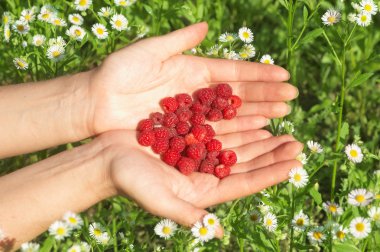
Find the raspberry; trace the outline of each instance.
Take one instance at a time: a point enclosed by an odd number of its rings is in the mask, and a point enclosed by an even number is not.
[[[185,135],[189,132],[190,128],[189,124],[186,122],[178,122],[178,124],[176,126],[176,130],[179,135]]]
[[[204,127],[206,128],[207,134],[205,138],[204,138],[202,142],[206,143],[210,141],[215,135],[215,132],[211,125],[205,124]]]
[[[178,117],[177,116],[175,113],[166,113],[165,115],[164,113],[163,121],[163,125],[167,127],[175,127],[176,125],[179,121]]]
[[[174,138],[172,137],[178,136],[178,134],[175,128],[168,128],[169,134],[169,139]]]
[[[167,97],[163,99],[162,98],[161,103],[162,109],[167,113],[171,112],[175,112],[178,107],[178,104],[175,98],[171,97]]]
[[[217,109],[212,109],[208,112],[207,117],[207,119],[214,122],[219,121],[223,119],[223,115],[221,111]]]
[[[181,94],[177,94],[175,97],[180,108],[181,107],[190,107],[192,105],[192,101],[193,101],[191,96],[189,94],[183,93]]]
[[[186,153],[188,157],[196,160],[200,160],[204,159],[207,153],[206,150],[205,145],[201,143],[196,143],[198,144],[193,144],[189,145],[186,151]]]
[[[197,96],[201,103],[209,106],[213,101],[216,97],[216,95],[214,89],[210,88],[203,88],[198,91]]]
[[[195,101],[191,107],[190,110],[195,113],[200,113],[207,114],[207,113],[210,109],[210,107],[206,105],[204,105],[199,101]]]
[[[196,163],[193,159],[185,157],[181,157],[179,161],[177,163],[178,170],[183,174],[185,175],[189,175],[194,171],[197,169],[196,164]]]
[[[152,120],[155,125],[161,125],[163,122],[163,114],[159,112],[154,112],[156,113],[151,113],[150,115],[150,119]]]
[[[180,136],[174,136],[170,141],[170,148],[175,151],[180,152],[181,152],[185,149],[186,145],[186,142],[184,138]]]
[[[191,123],[194,125],[198,124],[203,125],[205,122],[205,115],[201,113],[194,113],[190,119]]]
[[[237,161],[237,157],[235,152],[231,150],[223,150],[225,151],[221,151],[218,158],[219,158],[220,163],[226,165],[226,166],[230,166],[234,165]]]
[[[181,158],[181,154],[177,151],[172,149],[168,149],[162,156],[162,160],[167,164],[171,166],[175,166],[180,158]]]
[[[232,118],[236,117],[237,113],[236,108],[235,108],[230,105],[224,109],[223,112],[223,118],[227,120],[234,119]]]
[[[212,106],[212,107],[219,110],[223,110],[225,108],[229,105],[229,103],[227,99],[221,97],[218,97],[213,101]]]
[[[214,175],[220,179],[222,179],[230,174],[231,170],[232,169],[228,166],[221,164],[219,165],[217,165],[214,170]]]
[[[235,95],[232,95],[228,100],[229,104],[234,108],[239,108],[242,104],[242,100],[240,99],[241,98]]]
[[[206,144],[207,150],[208,151],[210,152],[215,151],[221,151],[222,147],[222,143],[218,140],[217,139],[213,139],[211,140]]]
[[[199,141],[203,141],[203,140],[207,135],[207,131],[205,127],[201,125],[194,125],[191,130],[191,133],[194,135],[195,139]]]
[[[189,134],[185,136],[185,140],[187,145],[198,143],[199,143],[199,142],[191,132],[190,134]]]
[[[179,121],[184,122],[185,122],[189,121],[193,113],[192,112],[189,108],[185,107],[180,107],[176,110],[176,114],[179,120]]]
[[[154,128],[154,131],[156,139],[169,139],[170,135],[170,133],[168,129],[169,128],[163,127],[157,127],[159,128]]]
[[[153,126],[154,126],[153,120],[149,119],[144,119],[140,121],[137,128],[140,131],[150,130],[149,131],[153,130]]]
[[[138,135],[138,139],[137,139],[139,144],[143,146],[150,146],[154,144],[156,139],[154,131],[151,131],[147,130],[149,131],[144,131],[139,133]]]
[[[229,98],[231,97],[232,93],[232,89],[230,85],[226,84],[220,84],[216,86],[215,91],[217,95],[217,96],[228,99]]]
[[[169,143],[168,139],[156,139],[155,143],[151,147],[154,152],[158,154],[162,154],[166,152],[169,148]]]
[[[220,153],[219,151],[210,151],[212,152],[208,152],[206,158],[208,160],[214,164],[214,165],[218,165],[220,163],[218,157]]]
[[[213,163],[209,160],[205,159],[207,160],[202,161],[202,162],[199,169],[200,172],[205,173],[213,174],[214,173],[214,169],[215,167]]]

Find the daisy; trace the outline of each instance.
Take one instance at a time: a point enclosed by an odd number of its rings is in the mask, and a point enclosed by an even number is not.
[[[323,242],[326,238],[326,235],[324,233],[324,228],[322,227],[314,227],[314,228],[310,230],[307,234],[309,239],[311,243],[315,243],[319,244]]]
[[[92,4],[92,0],[75,0],[75,2],[74,2],[76,10],[83,11],[87,10],[90,6]]]
[[[69,211],[70,212],[66,212],[63,216],[63,220],[70,226],[70,228],[74,229],[78,229],[79,228],[83,225],[83,221],[80,215],[74,213]]]
[[[358,145],[354,144],[350,144],[352,145],[347,145],[345,148],[345,152],[349,160],[353,162],[354,163],[361,163],[363,159],[363,155],[361,149]]]
[[[169,219],[164,219],[157,223],[154,229],[155,233],[162,238],[167,239],[174,235],[174,234],[177,229],[177,224],[173,221]]]
[[[128,21],[126,17],[120,14],[115,14],[117,15],[113,15],[110,22],[113,29],[120,31],[122,31],[128,29]]]
[[[66,222],[60,221],[55,221],[49,228],[49,234],[53,236],[57,240],[62,240],[70,235],[71,231],[69,227]]]
[[[40,247],[41,246],[37,243],[30,242],[26,242],[26,243],[21,244],[21,252],[38,252]]]
[[[23,48],[26,48],[28,44],[27,43],[26,41],[22,41],[21,45],[22,45]]]
[[[115,2],[116,6],[120,6],[125,7],[132,5],[135,1],[127,0],[114,0],[114,4]]]
[[[85,35],[86,35],[86,31],[82,28],[80,26],[74,25],[73,24],[66,32],[66,34],[70,37],[78,41],[82,41]]]
[[[375,222],[376,222],[377,227],[378,226],[380,226],[380,207],[373,206],[369,209],[368,213],[369,217]]]
[[[301,152],[298,156],[297,154],[296,160],[297,160],[303,164],[304,166],[307,162],[307,158],[306,154],[302,152],[302,154]]]
[[[358,14],[356,20],[357,24],[363,27],[366,27],[370,25],[372,20],[372,19],[371,15],[365,12],[360,12],[362,13]]]
[[[253,41],[254,37],[252,32],[251,29],[250,29],[246,27],[242,27],[241,29],[240,27],[238,34],[239,34],[239,38],[244,42],[247,43],[251,43]]]
[[[67,251],[68,252],[81,252],[81,248],[80,245],[76,244],[74,244],[74,245],[70,247]]]
[[[70,14],[68,18],[70,20],[68,21],[75,25],[82,25],[83,23],[83,17],[79,14]]]
[[[50,19],[50,23],[54,25],[55,26],[63,27],[68,25],[67,24],[66,21],[61,18],[55,17],[54,17]]]
[[[33,36],[33,41],[32,43],[33,45],[38,47],[43,45],[45,43],[46,39],[47,38],[43,35],[39,34]]]
[[[324,24],[328,26],[334,25],[340,21],[341,16],[340,12],[337,11],[333,9],[329,9],[321,18]]]
[[[49,6],[43,6],[41,9],[39,16],[38,14],[38,19],[45,22],[50,22],[51,18],[55,16],[55,10],[53,9]]]
[[[343,213],[343,209],[336,203],[335,203],[328,201],[322,204],[323,209],[328,213],[332,214],[334,216],[339,216]]]
[[[367,13],[371,15],[375,15],[377,13],[378,9],[377,5],[375,4],[373,0],[362,0],[360,3],[361,9],[362,11]]]
[[[207,55],[212,56],[217,56],[219,55],[219,51],[222,47],[221,46],[216,44],[217,45],[214,45],[208,49],[208,51],[206,53]]]
[[[6,11],[8,12],[4,12],[2,18],[3,24],[6,25],[11,23],[12,21],[12,17],[10,13],[11,12]]]
[[[244,59],[248,59],[254,57],[256,53],[255,48],[255,47],[250,44],[244,44],[239,53],[240,58]]]
[[[65,50],[63,46],[57,45],[53,45],[49,47],[46,54],[48,58],[56,62],[60,60],[64,57]]]
[[[26,22],[21,20],[17,20],[13,25],[13,30],[14,30],[20,34],[27,34],[29,32],[30,28],[29,24]]]
[[[113,14],[113,10],[109,7],[102,7],[98,13],[98,15],[104,17],[108,17]]]
[[[350,224],[350,232],[355,238],[360,239],[367,237],[371,231],[371,227],[370,222],[368,219],[361,217],[357,217],[353,219]]]
[[[323,148],[321,146],[318,142],[316,142],[309,140],[307,143],[308,148],[309,148],[312,153],[319,153],[323,152]]]
[[[351,2],[352,7],[357,11],[359,12],[362,11],[362,7],[357,3],[353,2]]]
[[[194,237],[198,239],[199,239],[200,242],[206,242],[214,238],[215,234],[215,229],[207,226],[204,226],[201,222],[197,221],[191,229],[191,231]]]
[[[349,13],[347,18],[349,22],[354,23],[356,22],[357,18],[357,14],[353,13]]]
[[[343,228],[343,226],[338,225],[334,226],[334,227],[332,231],[333,233],[333,239],[336,239],[340,241],[341,242],[342,242],[347,238],[348,230],[347,228]]]
[[[15,58],[14,57],[13,62],[16,68],[20,70],[24,70],[28,69],[28,64],[24,59],[20,58]]]
[[[292,224],[295,229],[295,230],[300,231],[304,230],[309,224],[309,217],[303,213],[302,209],[297,215],[295,215],[292,221]]]
[[[210,213],[206,215],[205,215],[203,219],[203,222],[204,226],[211,228],[217,229],[216,228],[219,224],[220,223],[218,217],[214,214]]]
[[[54,45],[58,45],[62,47],[65,47],[66,45],[66,41],[60,36],[59,36],[56,38],[49,39],[48,43],[50,47],[51,46]]]
[[[262,201],[258,207],[260,209],[261,213],[266,214],[272,210],[272,208],[264,203]]]
[[[297,168],[292,168],[289,173],[289,182],[293,184],[296,188],[300,188],[304,187],[307,183],[308,181],[308,174],[306,170],[301,167],[295,167]]]
[[[266,54],[262,56],[260,60],[261,63],[268,64],[274,64],[274,60],[273,59],[269,54]]]
[[[260,212],[256,210],[252,210],[248,215],[249,220],[255,223],[259,223],[261,219],[261,217]]]
[[[102,40],[107,38],[108,36],[108,32],[105,26],[99,23],[92,25],[92,31],[95,35],[97,38]]]
[[[24,21],[28,23],[33,22],[35,18],[35,14],[34,14],[33,10],[28,9],[24,9],[21,13],[21,15],[20,20]]]
[[[4,40],[7,42],[9,42],[11,34],[11,33],[8,23],[6,26],[5,24],[4,31]]]
[[[365,189],[361,188],[359,189],[355,189],[350,192],[348,196],[348,203],[355,206],[365,206],[369,204],[372,200],[373,198],[373,194]]]
[[[230,51],[226,48],[224,48],[223,51],[223,57],[227,59],[235,60],[239,60],[240,58],[238,54],[233,50]]]
[[[294,128],[294,124],[292,122],[285,120],[280,123],[282,124],[279,124],[279,129],[281,130],[285,129],[286,132],[290,133],[294,133],[295,129]]]
[[[103,232],[100,237],[96,239],[98,243],[102,244],[103,245],[107,245],[109,243],[110,239],[110,237],[108,233],[107,232]]]
[[[226,32],[222,34],[219,37],[219,41],[224,43],[225,42],[230,42],[234,41],[237,37],[235,34]]]
[[[266,214],[263,219],[263,224],[266,229],[271,232],[273,232],[277,227],[277,217],[273,214],[269,212],[269,213]]]
[[[80,243],[81,251],[84,252],[90,252],[91,248],[89,244],[87,242],[81,241]]]

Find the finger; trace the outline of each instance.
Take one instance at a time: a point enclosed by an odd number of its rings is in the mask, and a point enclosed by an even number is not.
[[[289,142],[285,143],[278,147],[273,151],[260,156],[251,161],[234,165],[231,171],[232,174],[239,173],[243,173],[271,165],[276,163],[295,159],[299,153],[301,153],[303,148],[303,144],[294,140],[293,142]]]
[[[251,143],[238,147],[233,149],[237,155],[237,159],[239,163],[244,163],[264,154],[272,151],[281,145],[287,142],[293,141],[295,140],[293,136],[289,135],[281,135],[283,136],[270,137],[270,138]]]
[[[236,147],[247,144],[248,143],[266,139],[272,136],[272,135],[269,131],[263,130],[252,130],[250,131],[241,132],[237,133],[233,133],[222,135],[216,136],[215,138],[222,142],[223,146],[223,148],[231,148]]]
[[[215,131],[217,135],[237,132],[246,131],[250,130],[257,129],[267,126],[271,122],[266,118],[262,116],[244,116],[240,117],[240,116],[230,120],[225,120],[217,122],[211,122],[210,125],[213,126]]]
[[[240,108],[239,109],[239,116],[254,115],[261,115],[268,118],[276,118],[283,117],[287,115],[291,112],[291,106],[285,103],[281,102],[254,102],[256,103],[248,102],[244,102]]]

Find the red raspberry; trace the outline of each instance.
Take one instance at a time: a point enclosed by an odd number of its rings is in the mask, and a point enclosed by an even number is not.
[[[169,143],[168,139],[156,139],[155,143],[152,145],[152,149],[155,153],[159,154],[163,154],[164,153],[169,149]]]
[[[179,161],[177,163],[178,170],[183,174],[185,175],[189,175],[197,169],[196,164],[196,163],[193,159],[185,157],[181,157]]]
[[[190,134],[189,134],[185,136],[185,140],[187,145],[198,143],[199,143],[199,142],[191,132]]]
[[[218,157],[220,153],[219,151],[210,151],[212,152],[208,152],[207,155],[206,159],[210,161],[215,165],[218,165],[220,163]]]
[[[178,134],[175,128],[168,128],[169,134],[169,139],[174,138],[172,137],[178,136]]]
[[[216,97],[216,95],[214,89],[210,88],[203,88],[198,91],[197,96],[201,103],[208,106],[213,102]]]
[[[189,145],[186,151],[187,156],[191,158],[196,160],[200,160],[204,159],[207,153],[206,150],[205,145],[201,143],[196,143],[198,144],[193,144]]]
[[[205,122],[205,115],[201,113],[193,113],[192,117],[190,119],[191,123],[194,125],[198,124],[203,125]]]
[[[178,122],[178,124],[176,126],[176,130],[179,135],[186,135],[190,130],[190,125],[186,122]]]
[[[163,114],[159,112],[154,112],[156,113],[151,113],[150,115],[150,119],[152,119],[153,123],[156,125],[161,125],[163,122]]]
[[[225,151],[221,151],[218,158],[219,158],[220,163],[226,165],[226,166],[230,166],[234,165],[237,161],[237,157],[235,152],[231,150],[223,150]]]
[[[138,134],[138,139],[137,139],[139,144],[143,146],[150,146],[154,144],[156,139],[154,131],[143,131]]]
[[[204,127],[205,127],[207,132],[207,136],[203,139],[203,142],[206,143],[210,141],[215,135],[215,132],[211,125],[205,124]]]
[[[159,128],[154,128],[154,131],[156,139],[169,139],[170,135],[170,133],[168,129],[169,128],[163,127],[157,127]]]
[[[229,106],[224,109],[223,112],[223,118],[227,120],[234,119],[232,118],[236,117],[237,113],[236,108],[233,107],[229,105]]]
[[[167,164],[171,166],[175,166],[180,158],[181,158],[181,154],[177,151],[172,149],[168,149],[162,156],[162,160]]]
[[[228,99],[229,98],[231,97],[232,93],[232,89],[230,85],[228,84],[220,84],[216,86],[215,91],[217,95],[217,96]]]
[[[222,143],[218,140],[217,139],[213,139],[211,140],[206,144],[207,150],[208,151],[210,152],[215,151],[221,151],[222,147]]]
[[[214,108],[220,110],[222,110],[228,106],[229,104],[227,99],[220,97],[218,97],[213,101],[212,106]]]
[[[153,126],[154,126],[153,120],[149,119],[144,119],[139,122],[137,130],[142,131],[149,130],[149,131],[153,130]]]
[[[241,98],[235,95],[232,95],[228,100],[229,104],[234,108],[239,108],[242,104],[242,100],[240,99]]]
[[[201,142],[207,135],[207,131],[205,127],[201,125],[194,125],[191,130],[191,133],[194,135],[195,139],[196,139]]]
[[[214,122],[219,121],[223,119],[223,115],[221,111],[217,109],[212,109],[208,112],[207,117],[207,119]]]
[[[207,173],[212,174],[214,173],[214,168],[215,168],[214,164],[211,161],[206,159],[207,160],[203,160],[200,166],[199,171],[203,173]]]
[[[186,145],[186,142],[184,138],[180,136],[174,136],[170,141],[170,148],[175,151],[180,152],[181,152],[185,149]]]
[[[164,113],[163,121],[163,125],[167,127],[175,127],[176,125],[179,121],[178,117],[177,116],[175,113],[166,113],[165,115]]]
[[[175,97],[180,108],[181,107],[190,107],[192,105],[192,101],[193,101],[191,96],[189,94],[183,93],[181,94],[177,94]]]
[[[162,98],[161,103],[162,109],[167,113],[171,112],[175,112],[178,107],[178,104],[175,98],[171,97],[167,97],[163,99]]]
[[[210,109],[210,106],[204,105],[199,101],[195,101],[191,107],[190,110],[195,113],[200,113],[207,114]]]
[[[176,110],[176,114],[179,120],[179,121],[184,122],[185,122],[189,121],[193,113],[192,112],[189,108],[185,107],[180,107]]]
[[[222,179],[230,174],[231,170],[232,169],[228,166],[226,166],[222,164],[218,165],[217,165],[214,170],[214,175],[220,179]]]

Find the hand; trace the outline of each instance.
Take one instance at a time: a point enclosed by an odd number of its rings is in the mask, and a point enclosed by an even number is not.
[[[283,102],[295,98],[298,93],[297,89],[291,85],[279,82],[288,80],[290,74],[281,67],[263,64],[220,59],[211,59],[180,54],[186,50],[192,48],[201,42],[207,33],[207,23],[200,23],[173,32],[163,36],[143,40],[122,49],[108,56],[100,67],[90,72],[90,91],[93,101],[92,116],[90,128],[96,134],[115,129],[135,129],[138,121],[155,111],[160,111],[159,100],[167,96],[173,96],[178,93],[191,93],[197,89],[209,86],[215,83],[227,82],[231,84],[236,94],[243,98],[244,104],[239,111],[239,116],[234,122],[235,126],[241,125],[241,130],[260,128],[267,124],[266,118],[282,117],[290,112],[289,106]]]

